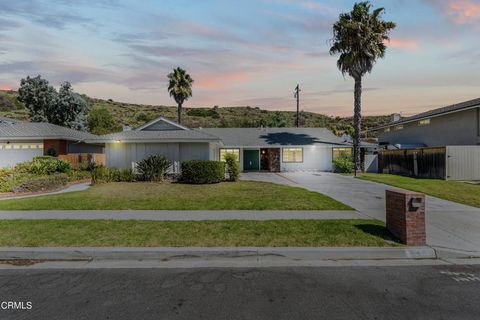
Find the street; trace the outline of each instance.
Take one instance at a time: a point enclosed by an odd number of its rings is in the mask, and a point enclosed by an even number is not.
[[[0,319],[192,319],[478,319],[480,308],[478,301],[480,293],[480,265],[438,265],[434,266],[380,267],[253,268],[137,269],[0,270],[0,301],[31,301],[32,310],[0,310]]]

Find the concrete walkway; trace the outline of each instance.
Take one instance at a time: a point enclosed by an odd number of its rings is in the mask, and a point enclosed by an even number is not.
[[[315,220],[330,219],[366,219],[370,218],[355,211],[342,211],[338,210],[326,211],[273,211],[269,210],[263,211],[242,210],[184,211],[154,210],[34,210],[28,211],[0,211],[0,220],[25,219],[76,219],[91,220],[104,219],[127,220],[179,221],[223,220],[276,220],[295,219],[300,220],[311,219]]]
[[[83,183],[73,184],[64,189],[51,192],[38,193],[34,194],[26,195],[22,196],[4,197],[0,197],[0,201],[3,200],[11,200],[27,198],[37,197],[41,196],[58,194],[74,192],[87,190],[91,185],[90,181],[89,182]]]
[[[398,188],[378,183],[371,182],[331,173],[321,172],[314,173],[310,172],[290,172],[281,174],[259,173],[246,173],[242,175],[242,179],[247,180],[264,181],[302,187],[325,194],[354,208],[366,216],[385,221],[385,190]],[[427,195],[426,203],[427,243],[432,246],[470,251],[480,251],[480,209],[432,197]]]

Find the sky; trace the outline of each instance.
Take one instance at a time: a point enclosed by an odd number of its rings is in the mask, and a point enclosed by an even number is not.
[[[248,105],[274,110],[296,110],[293,90],[298,82],[302,90],[300,106],[302,110],[337,116],[350,116],[353,109],[353,81],[339,72],[336,66],[337,57],[329,55],[332,25],[341,13],[352,9],[354,1],[344,0],[190,0],[75,0],[0,0],[0,89],[17,89],[21,78],[40,74],[56,87],[64,81],[70,81],[76,91],[94,97],[134,103],[174,105],[167,91],[167,75],[174,67],[181,66],[194,78],[193,97],[186,102],[185,107],[240,106]],[[430,109],[480,97],[480,0],[373,0],[373,7],[385,7],[384,19],[396,22],[398,27],[392,32],[386,56],[375,65],[373,72],[364,78],[363,115],[400,113],[406,116]]]

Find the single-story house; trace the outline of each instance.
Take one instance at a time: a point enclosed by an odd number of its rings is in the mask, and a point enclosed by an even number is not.
[[[332,158],[342,152],[351,150],[351,145],[344,142],[330,131],[324,128],[209,128],[191,129],[164,118],[160,117],[136,129],[102,136],[85,142],[90,143],[105,143],[106,165],[121,168],[130,168],[137,162],[153,154],[159,154],[163,155],[176,164],[189,159],[221,160],[227,152],[233,152],[238,156],[242,171],[272,171],[311,170],[332,171]]]
[[[103,153],[103,145],[95,143],[91,144],[86,144],[84,140],[97,138],[91,134],[47,123],[33,123],[20,121],[2,117],[0,120],[0,168],[14,165],[19,162],[31,160],[35,156],[49,155],[56,156],[72,153]]]
[[[480,98],[428,111],[406,118],[394,117],[391,123],[370,130],[378,132],[378,144],[386,150],[379,152],[379,172],[397,173],[428,178],[436,178],[458,180],[480,180]]]

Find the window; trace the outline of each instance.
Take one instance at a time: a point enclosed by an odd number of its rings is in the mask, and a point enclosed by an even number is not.
[[[398,125],[394,127],[394,130],[401,130],[405,127],[402,125]]]
[[[0,143],[0,150],[13,150],[11,149],[17,150],[36,149],[43,149],[43,144],[21,143]]]
[[[232,153],[236,155],[237,159],[237,161],[240,161],[240,150],[238,149],[220,149],[220,161],[225,161],[225,155],[228,153]]]
[[[340,148],[333,148],[332,151],[332,159],[335,160],[337,159],[343,154],[350,156],[352,156],[352,148],[342,148],[338,147]]]
[[[286,163],[290,162],[291,163],[298,163],[303,162],[303,149],[301,148],[283,148],[282,150],[282,154],[283,156],[282,161]]]
[[[385,133],[390,132],[390,127],[388,127],[384,129],[384,131]]]
[[[430,123],[430,119],[425,119],[421,120],[417,123],[422,126],[423,125],[429,125]]]

